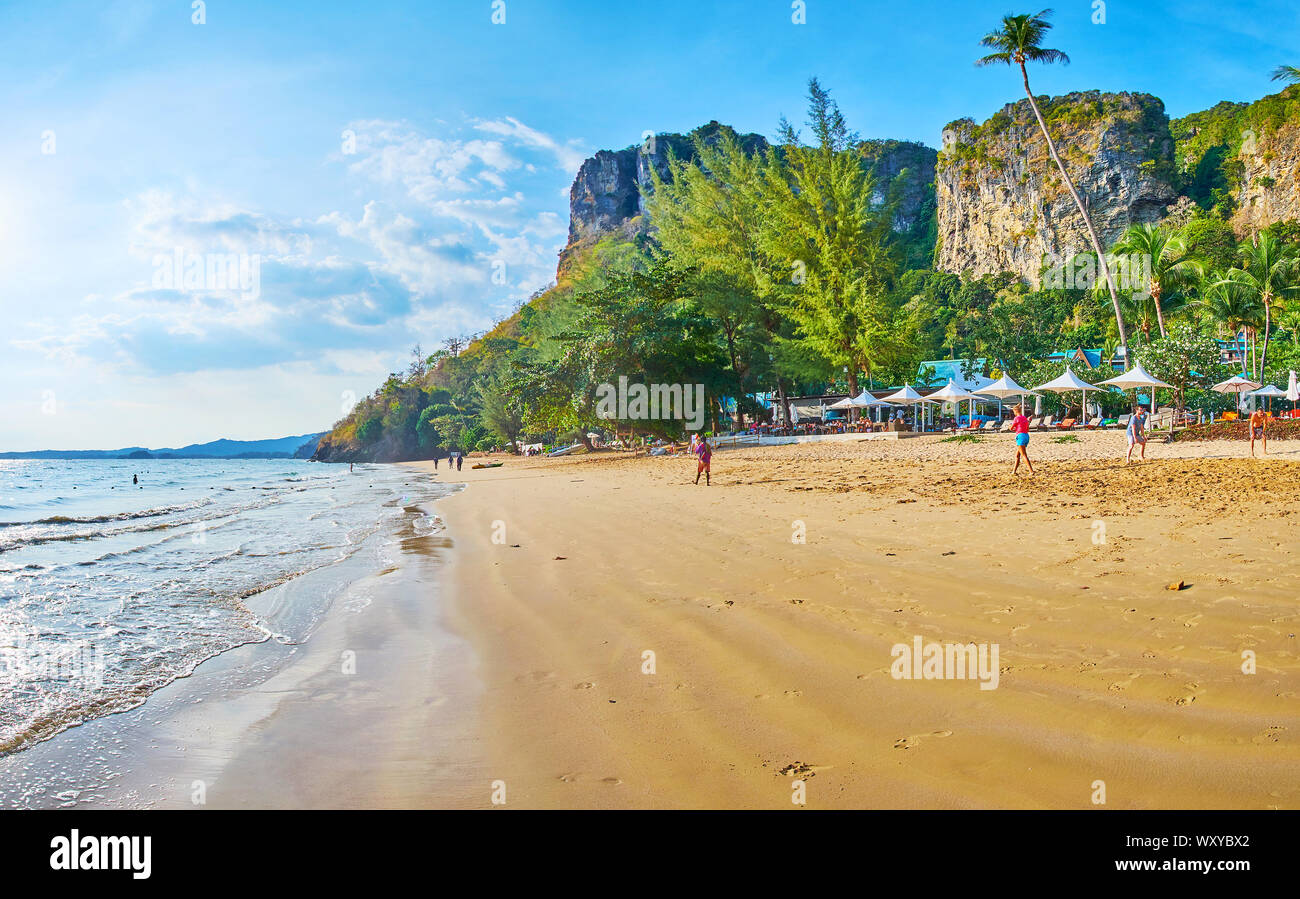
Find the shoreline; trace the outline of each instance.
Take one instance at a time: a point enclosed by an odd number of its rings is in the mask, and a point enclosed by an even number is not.
[[[248,605],[265,621],[298,614],[324,591],[333,594],[304,641],[292,645],[271,639],[234,648],[201,662],[193,672],[156,691],[133,709],[90,719],[0,760],[0,806],[51,808],[386,808],[470,804],[458,798],[474,762],[464,751],[470,744],[477,706],[474,667],[466,645],[447,625],[438,591],[449,542],[441,530],[416,532],[417,513],[437,519],[437,497],[410,505],[398,532],[374,534],[375,548],[336,565],[315,570],[249,598]],[[344,673],[344,653],[353,653],[354,673]]]

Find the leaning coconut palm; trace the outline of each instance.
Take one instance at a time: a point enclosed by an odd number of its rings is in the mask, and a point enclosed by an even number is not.
[[[1239,248],[1243,268],[1229,270],[1221,281],[1231,284],[1231,288],[1249,298],[1263,310],[1263,339],[1258,372],[1265,372],[1270,334],[1272,304],[1276,301],[1284,301],[1300,294],[1300,257],[1295,246],[1283,242],[1267,231],[1263,231],[1251,242],[1244,242]]]
[[[981,41],[981,45],[996,51],[976,61],[976,66],[985,66],[998,63],[1018,66],[1021,71],[1024,89],[1044,137],[1050,154],[1079,210],[1097,257],[1111,297],[1121,344],[1127,346],[1127,337],[1114,280],[1106,261],[1095,229],[1082,200],[1063,164],[1030,87],[1026,66],[1026,61],[1069,64],[1069,57],[1060,50],[1041,47],[1041,42],[1052,26],[1046,20],[1053,12],[1049,9],[1034,15],[1027,14],[1003,17],[1001,30],[989,33]]]
[[[1146,269],[1149,264],[1149,275],[1146,294],[1134,297],[1134,305],[1145,304],[1145,295],[1149,295],[1161,338],[1168,336],[1163,313],[1181,305],[1188,299],[1187,292],[1200,281],[1204,274],[1203,265],[1188,254],[1184,240],[1167,229],[1149,224],[1131,225],[1121,236],[1112,249],[1112,253],[1130,266],[1130,278],[1135,280],[1139,273],[1147,274]]]
[[[1272,80],[1277,81],[1284,81],[1293,84],[1300,83],[1300,68],[1293,66],[1283,65],[1276,68],[1272,75]]]

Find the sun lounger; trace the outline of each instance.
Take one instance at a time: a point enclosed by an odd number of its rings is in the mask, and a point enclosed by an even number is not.
[[[1117,421],[1117,427],[1123,429],[1127,429],[1129,422],[1132,418],[1131,414],[1127,414],[1119,417]]]
[[[1051,430],[1054,426],[1053,417],[1049,415],[1042,418],[1038,426],[1038,430]]]
[[[1054,425],[1055,428],[1059,430],[1072,430],[1076,423],[1076,419],[1068,418]]]
[[[1013,420],[1009,419],[1004,421],[1001,426],[998,430],[1003,433],[1010,432],[1014,424]]]
[[[1036,416],[1031,419],[1029,426],[1031,430],[1037,430],[1041,428],[1043,423],[1043,416]]]
[[[986,432],[994,432],[998,429],[999,423],[995,420],[990,420],[984,424],[982,430]]]

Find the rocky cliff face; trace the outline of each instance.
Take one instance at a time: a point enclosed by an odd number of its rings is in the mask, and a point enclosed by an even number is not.
[[[601,150],[582,164],[570,191],[570,222],[568,244],[561,254],[557,275],[562,277],[575,254],[607,235],[618,234],[630,240],[646,233],[649,224],[644,218],[644,193],[652,187],[651,166],[664,181],[669,179],[668,158],[670,152],[680,159],[694,159],[694,137],[712,140],[729,127],[712,122],[689,134],[658,134],[640,144],[617,151]],[[934,179],[937,151],[923,145],[893,140],[865,140],[860,152],[877,177],[880,188],[876,199],[883,201],[890,185],[905,169],[908,173],[901,183],[900,207],[894,222],[896,231],[917,235],[916,240],[923,241],[930,230],[934,212]],[[745,149],[751,153],[765,150],[769,143],[759,134],[736,135]]]
[[[1204,209],[1215,209],[1228,219],[1239,238],[1244,238],[1277,221],[1300,220],[1300,85],[1250,103],[1222,102],[1213,107],[1171,122],[1179,169],[1188,196]]]
[[[1272,133],[1259,137],[1257,153],[1242,153],[1243,177],[1236,192],[1237,208],[1230,222],[1239,237],[1246,237],[1275,222],[1300,219],[1300,122],[1292,122]]]
[[[967,278],[1009,270],[1037,285],[1045,257],[1088,251],[1091,247],[1082,219],[1051,157],[1027,99],[1007,106],[981,126],[966,118],[946,127],[936,175],[937,226],[936,267]],[[1038,101],[1064,164],[1087,206],[1104,246],[1131,224],[1158,221],[1176,197],[1173,143],[1162,101],[1148,94],[1086,92]]]
[[[698,135],[707,140],[715,139],[724,130],[732,130],[714,121],[687,135],[665,133],[645,137],[642,143],[617,151],[601,150],[582,164],[570,190],[570,225],[567,245],[560,256],[556,277],[562,277],[574,255],[605,236],[620,233],[630,240],[645,232],[643,194],[652,187],[651,166],[664,181],[669,179],[668,159],[670,153],[681,159],[694,159],[694,138]],[[768,145],[766,139],[756,134],[736,135],[748,152],[764,151]]]

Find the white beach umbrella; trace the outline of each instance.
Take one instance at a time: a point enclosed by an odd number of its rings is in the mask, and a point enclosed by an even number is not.
[[[882,399],[886,402],[893,405],[902,405],[906,406],[922,404],[931,400],[921,395],[908,384],[901,389],[893,394]]]
[[[1259,389],[1262,385],[1248,379],[1241,375],[1235,375],[1235,376],[1212,386],[1211,389],[1217,392],[1238,394],[1247,393],[1253,390]]]
[[[840,410],[859,408],[859,407],[854,397],[848,397],[830,405],[828,408]]]
[[[954,379],[950,378],[946,386],[924,398],[928,401],[957,403],[962,400],[970,400],[970,418],[973,418],[973,405],[975,400],[980,399],[977,395],[956,384]]]
[[[1029,395],[1034,395],[1036,399],[1035,414],[1038,414],[1040,397],[1032,391],[1023,387],[1013,380],[1007,373],[1000,378],[987,386],[978,389],[979,394],[997,397],[1000,401],[1014,396],[1020,398],[1020,404],[1024,406],[1024,398]]]
[[[1113,386],[1122,389],[1132,389],[1136,390],[1145,388],[1150,390],[1151,400],[1151,413],[1155,415],[1155,396],[1154,389],[1160,387],[1173,389],[1173,386],[1150,375],[1139,362],[1130,370],[1116,377],[1100,382],[1103,385]]]
[[[1287,398],[1287,393],[1273,385],[1267,385],[1257,390],[1252,391],[1247,395],[1266,398],[1272,398],[1276,397]]]
[[[1240,395],[1260,388],[1262,384],[1248,380],[1242,375],[1234,375],[1233,377],[1212,386],[1211,390],[1218,392],[1238,395],[1238,409],[1240,409]]]
[[[1063,374],[1057,378],[1051,381],[1033,388],[1036,391],[1045,391],[1063,393],[1081,391],[1083,396],[1082,407],[1084,411],[1084,418],[1086,422],[1086,391],[1091,390],[1099,390],[1096,386],[1083,381],[1074,374],[1071,367],[1067,366]]]
[[[1288,386],[1285,397],[1293,402],[1300,400],[1300,383],[1298,383],[1296,371],[1292,370],[1289,373],[1289,379]]]

